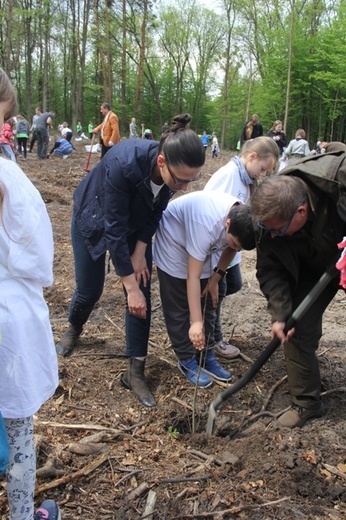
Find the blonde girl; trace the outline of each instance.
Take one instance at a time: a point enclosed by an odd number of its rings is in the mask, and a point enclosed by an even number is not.
[[[266,136],[262,136],[245,142],[240,151],[238,156],[233,157],[227,164],[214,173],[203,190],[222,192],[234,196],[246,205],[249,201],[257,181],[261,175],[271,174],[276,172],[280,153],[279,149],[274,140]],[[216,310],[216,318],[214,334],[215,348],[215,353],[229,359],[236,357],[240,350],[223,339],[220,321],[221,305],[223,300],[226,295],[238,292],[242,286],[242,280],[240,268],[241,253],[237,253],[232,263],[227,271],[226,277],[220,280],[219,285],[219,301]]]

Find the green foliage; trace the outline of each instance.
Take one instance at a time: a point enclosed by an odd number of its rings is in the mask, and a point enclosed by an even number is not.
[[[177,439],[179,435],[179,431],[177,430],[171,426],[169,426],[167,430],[170,435],[173,439]]]
[[[24,0],[21,4],[4,0],[0,14],[0,63],[9,73],[17,89],[20,109],[30,118],[36,106],[56,110],[58,123],[66,120],[71,124],[79,118],[85,126],[91,118],[97,124],[101,119],[99,107],[107,96],[119,118],[123,135],[127,135],[131,116],[153,130],[155,137],[160,137],[162,123],[181,111],[193,115],[192,126],[198,133],[215,131],[223,140],[226,147],[235,148],[245,120],[253,113],[258,113],[266,133],[276,118],[285,121],[289,139],[298,127],[304,127],[311,143],[324,139],[344,139],[346,115],[346,34],[344,29],[346,20],[346,3],[340,0],[331,3],[326,0],[275,0],[220,1],[218,9],[209,9],[195,0],[160,0],[148,2],[147,21],[143,24],[145,2],[126,0],[126,16],[122,11],[122,2],[95,3],[84,0]],[[145,42],[142,78],[140,84],[138,75],[143,37]],[[290,74],[288,70],[290,41],[292,45],[292,64]],[[289,103],[286,110],[286,95],[290,79]]]

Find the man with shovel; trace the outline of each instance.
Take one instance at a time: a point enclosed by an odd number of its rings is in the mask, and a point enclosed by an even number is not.
[[[322,333],[322,315],[338,290],[339,278],[335,276],[293,329],[285,331],[285,323],[292,312],[311,290],[328,266],[336,263],[340,255],[337,245],[346,233],[346,201],[341,195],[346,179],[346,147],[340,143],[339,151],[305,159],[274,176],[266,178],[255,191],[252,201],[253,216],[257,229],[257,276],[262,290],[268,301],[268,309],[272,316],[272,335],[278,337],[284,345],[288,382],[292,400],[292,408],[280,416],[279,421],[282,426],[290,428],[303,426],[309,419],[321,417],[324,413],[324,407],[320,397],[321,383],[318,359],[316,353]],[[329,180],[333,171],[333,180]]]

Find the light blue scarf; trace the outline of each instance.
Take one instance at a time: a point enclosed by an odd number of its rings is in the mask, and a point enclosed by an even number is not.
[[[252,185],[253,183],[253,179],[251,179],[246,170],[242,162],[239,158],[240,157],[236,156],[232,158],[232,160],[236,165],[238,169],[242,183],[246,185]]]

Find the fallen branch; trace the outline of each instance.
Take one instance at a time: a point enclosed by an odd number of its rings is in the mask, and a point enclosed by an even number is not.
[[[114,435],[123,434],[124,432],[120,430],[98,425],[92,424],[69,424],[47,421],[41,421],[36,419],[34,424],[59,428],[63,428],[79,430],[91,430],[102,431],[108,433],[113,433]]]
[[[150,486],[147,482],[143,482],[135,489],[127,495],[127,500],[129,500],[130,501],[140,497],[143,494],[150,490],[152,486]]]
[[[188,454],[189,453],[204,460],[206,460],[210,459],[210,455],[205,454],[202,452],[197,450],[191,449],[193,450],[188,450]],[[224,464],[222,461],[213,457],[213,462],[218,465],[221,466],[225,465]]]
[[[51,482],[40,486],[35,490],[35,496],[41,493],[68,483],[79,478],[89,475],[91,473],[108,459],[108,453],[103,453],[96,459],[88,465],[80,470],[70,474],[66,475]]]
[[[185,408],[190,411],[192,411],[192,406],[189,405],[185,402],[176,397],[173,396],[171,399],[172,401],[176,402]]]
[[[46,462],[43,467],[38,468],[36,472],[36,476],[39,478],[46,479],[54,477],[59,477],[65,474],[65,470],[57,469],[55,466],[55,461],[53,457],[49,456],[46,461]]]
[[[142,519],[152,520],[153,518],[153,513],[154,513],[157,496],[156,492],[152,490],[150,490],[148,494],[146,505],[145,509],[141,518]]]
[[[263,504],[247,505],[235,507],[226,510],[194,514],[190,515],[180,515],[175,518],[179,519],[189,519],[200,518],[217,517],[221,517],[226,514],[237,514],[243,511],[256,509],[261,508],[274,506],[291,499],[291,497],[284,497],[275,501],[268,502]]]
[[[335,467],[328,464],[322,463],[322,465],[326,470],[335,475],[341,478],[346,480],[346,474],[342,472]]]
[[[127,480],[138,473],[142,472],[144,470],[139,469],[137,470],[132,471],[120,479],[114,484],[114,488],[118,486],[123,482]]]
[[[337,388],[331,389],[321,393],[321,397],[323,397],[332,393],[339,392],[346,392],[346,387],[339,387]]]
[[[240,350],[239,357],[240,357],[244,360],[252,364],[253,364],[254,360],[247,356],[241,351]]]
[[[214,476],[210,475],[205,475],[207,476],[199,477],[185,477],[167,478],[162,480],[159,482],[163,484],[170,483],[177,483],[186,482],[203,481],[211,479]]]
[[[272,396],[275,391],[281,384],[287,380],[287,375],[286,375],[278,381],[271,387],[263,404],[261,409],[262,411],[266,410],[267,407]]]

